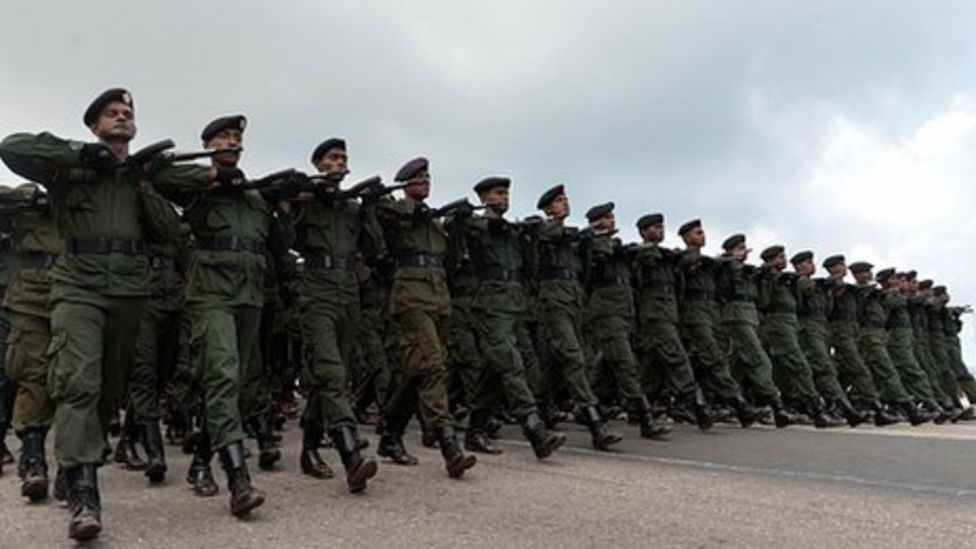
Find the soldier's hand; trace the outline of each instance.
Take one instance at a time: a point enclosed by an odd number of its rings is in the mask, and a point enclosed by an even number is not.
[[[426,204],[420,203],[416,203],[413,213],[413,219],[420,222],[429,220],[431,217],[431,209]]]
[[[245,182],[245,175],[241,170],[235,167],[217,167],[216,172],[215,180],[222,188],[229,188],[238,187]]]
[[[80,156],[81,162],[85,165],[99,170],[106,171],[111,170],[118,162],[117,158],[107,146],[102,143],[85,143],[80,150]]]

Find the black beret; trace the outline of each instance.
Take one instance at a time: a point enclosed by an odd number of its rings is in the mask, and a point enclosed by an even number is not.
[[[134,109],[134,105],[131,94],[126,89],[120,88],[112,88],[102,93],[92,101],[84,113],[83,118],[85,126],[91,126],[98,118],[105,107],[109,104],[116,101],[121,102]]]
[[[853,273],[855,273],[872,269],[874,267],[871,263],[864,261],[859,261],[853,263],[848,266],[848,269]]]
[[[722,247],[725,251],[729,251],[734,248],[746,242],[745,234],[738,233],[730,236],[723,242]]]
[[[222,131],[230,129],[235,129],[244,132],[247,122],[245,115],[230,115],[217,118],[212,121],[205,127],[201,133],[201,139],[206,142],[213,138]]]
[[[489,176],[478,182],[473,188],[475,193],[479,194],[498,187],[509,188],[511,185],[511,181],[509,178],[501,176]]]
[[[614,202],[607,202],[590,208],[585,214],[588,221],[592,223],[594,221],[605,216],[613,211],[615,206]]]
[[[896,268],[886,268],[881,270],[876,273],[875,278],[879,282],[883,282],[896,274]]]
[[[914,280],[917,278],[917,274],[918,274],[916,270],[910,270],[905,273],[904,274],[907,280]]]
[[[333,149],[337,149],[346,150],[346,146],[345,139],[334,137],[321,142],[312,152],[311,159],[312,164],[315,164],[320,158]]]
[[[679,236],[682,236],[686,233],[696,228],[701,227],[701,223],[700,219],[695,219],[690,221],[689,221],[680,226],[678,232]]]
[[[937,285],[939,286],[934,286],[932,289],[935,294],[938,295],[946,294],[947,290],[946,286],[942,285]]]
[[[791,258],[790,261],[793,264],[797,264],[806,261],[812,260],[814,256],[813,252],[809,250],[806,250],[795,253]]]
[[[928,289],[932,287],[934,283],[933,280],[929,279],[924,279],[918,283],[918,288],[922,290],[924,290]]]
[[[822,264],[824,268],[828,269],[836,265],[846,261],[845,256],[841,254],[837,254],[825,258]]]
[[[563,184],[559,184],[544,192],[537,201],[537,209],[541,210],[545,208],[555,200],[560,195],[565,194],[565,189]]]
[[[768,247],[761,252],[760,256],[763,261],[769,261],[773,259],[785,251],[784,247],[781,245],[773,245]]]
[[[647,227],[653,225],[657,224],[661,224],[664,222],[664,218],[663,214],[659,213],[645,215],[638,219],[636,226],[640,231]]]
[[[412,180],[421,172],[428,169],[429,165],[429,161],[423,157],[417,157],[405,163],[397,172],[394,178],[395,182],[402,182]]]

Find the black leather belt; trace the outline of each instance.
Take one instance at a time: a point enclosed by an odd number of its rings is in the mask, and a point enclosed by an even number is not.
[[[396,258],[396,268],[411,267],[421,267],[444,268],[444,261],[442,257],[438,255],[425,253],[417,253],[400,256]]]
[[[66,242],[66,251],[70,254],[110,254],[114,253],[128,255],[141,255],[146,254],[145,243],[140,240],[105,238],[93,238],[91,239],[68,239]]]
[[[574,269],[547,267],[543,267],[540,272],[540,280],[579,280],[579,273]]]
[[[480,280],[507,281],[516,281],[520,279],[520,273],[516,270],[497,268],[488,268],[484,269],[478,269],[477,275]]]
[[[686,290],[682,298],[687,301],[710,301],[715,299],[714,293],[710,292],[701,291],[693,290]]]
[[[230,236],[219,236],[215,237],[203,238],[197,240],[198,247],[203,250],[212,251],[247,252],[258,254],[264,253],[265,249],[265,244],[263,240],[244,237]]]
[[[599,288],[627,286],[631,285],[630,279],[626,277],[610,277],[597,280],[594,284],[594,287]]]
[[[164,270],[175,270],[176,266],[175,258],[163,257],[150,257],[150,266],[155,269]]]
[[[305,268],[312,269],[332,269],[347,270],[353,267],[353,262],[346,258],[334,256],[329,254],[316,254],[305,257]]]
[[[18,260],[22,269],[48,269],[53,266],[58,256],[35,252],[33,253],[29,253],[19,256]]]

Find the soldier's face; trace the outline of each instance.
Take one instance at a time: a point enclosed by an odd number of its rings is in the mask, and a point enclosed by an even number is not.
[[[430,195],[430,181],[431,183],[430,173],[426,170],[424,170],[408,181],[408,185],[404,190],[405,195],[414,200],[423,201]]]
[[[611,231],[615,229],[615,216],[613,212],[610,212],[606,214],[595,220],[592,224],[595,229],[599,231]]]
[[[701,248],[706,245],[706,236],[704,231],[701,227],[697,227],[690,230],[684,234],[682,238],[687,246]]]
[[[785,269],[787,264],[787,260],[785,254],[786,253],[780,253],[774,258],[770,261],[770,264],[773,268],[781,270]]]
[[[662,224],[653,224],[644,228],[641,232],[642,237],[645,242],[656,243],[663,241],[665,232],[665,226]]]
[[[219,153],[213,156],[213,161],[218,164],[224,166],[236,166],[240,159],[242,149],[243,137],[243,133],[237,129],[224,129],[204,144],[205,149],[232,149],[231,151]]]
[[[812,259],[794,264],[794,268],[797,274],[802,275],[809,275],[815,272],[815,267]]]
[[[480,194],[479,198],[482,203],[495,212],[499,214],[503,214],[507,212],[509,208],[509,189],[504,187],[494,187]]]
[[[348,162],[348,156],[345,150],[336,148],[337,149],[331,149],[325,154],[320,157],[316,165],[320,173],[332,174],[333,173],[343,173],[347,170]]]
[[[546,212],[549,217],[557,219],[562,219],[568,217],[570,214],[570,205],[568,197],[564,194],[560,194],[550,203],[546,209]]]
[[[852,273],[855,280],[858,284],[865,284],[870,282],[873,278],[873,274],[871,270],[867,269]]]
[[[748,255],[751,250],[747,246],[745,242],[739,244],[734,247],[729,251],[729,255],[734,258],[743,261],[747,259]]]
[[[136,134],[136,129],[133,110],[125,103],[117,101],[108,104],[102,111],[90,128],[93,134],[101,141],[130,141]]]
[[[845,262],[840,262],[833,265],[827,269],[832,278],[838,279],[842,279],[845,277],[847,268]]]

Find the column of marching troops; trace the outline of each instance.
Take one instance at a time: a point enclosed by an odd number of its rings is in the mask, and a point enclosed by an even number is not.
[[[623,438],[606,424],[625,415],[646,439],[666,437],[674,420],[707,429],[718,421],[829,426],[972,419],[976,387],[960,356],[961,307],[950,307],[948,291],[911,271],[879,270],[836,254],[821,261],[828,275],[817,278],[814,253],[771,246],[761,252],[761,266],[750,265],[745,235],[727,237],[720,258],[702,254],[706,236],[698,219],[680,226],[684,250],[664,248],[664,215],[646,214],[636,224],[643,242],[625,245],[617,236],[613,202],[592,207],[584,229],[564,224],[571,210],[564,185],[547,190],[536,203],[543,216],[507,221],[511,180],[489,176],[474,186],[480,205],[462,199],[436,209],[425,203],[431,183],[428,160],[419,157],[401,166],[391,187],[375,179],[340,189],[349,162],[345,141],[331,137],[310,155],[317,174],[288,170],[249,180],[237,166],[243,152],[245,116],[222,116],[203,128],[203,152],[175,154],[167,143],[129,154],[135,131],[133,100],[125,89],[110,89],[94,99],[82,118],[98,141],[76,142],[45,133],[10,135],[0,143],[0,157],[12,171],[31,182],[1,188],[4,374],[3,434],[9,422],[22,444],[18,464],[22,495],[34,502],[48,497],[45,437],[52,428],[57,466],[53,495],[68,502],[70,538],[91,539],[102,530],[97,468],[109,459],[145,474],[152,485],[163,482],[167,471],[161,423],[165,419],[168,440],[194,455],[186,479],[201,497],[219,492],[210,467],[215,452],[226,474],[232,514],[244,517],[266,498],[251,482],[245,438],[257,439],[257,463],[263,471],[277,467],[282,418],[297,415],[296,386],[305,398],[300,470],[315,479],[334,476],[319,448],[336,448],[351,492],[362,492],[378,469],[356,427],[376,414],[378,455],[402,466],[418,463],[402,443],[410,419],[418,417],[425,445],[439,447],[449,476],[458,479],[476,463],[473,453],[500,454],[494,442],[504,421],[518,423],[539,460],[548,457],[567,440],[555,425],[572,419],[586,426],[596,449],[606,450]],[[113,452],[108,442],[113,428],[120,435]],[[467,419],[462,445],[455,428]]]

